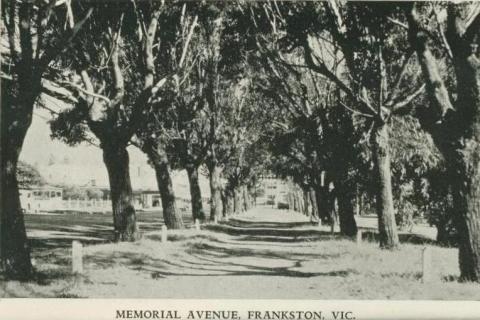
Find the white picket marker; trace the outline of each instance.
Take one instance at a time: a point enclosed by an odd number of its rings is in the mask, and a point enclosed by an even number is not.
[[[83,272],[83,249],[82,244],[78,241],[74,240],[72,243],[72,272],[75,274],[82,274]]]
[[[195,222],[195,228],[198,232],[200,229],[200,223],[199,219],[196,219]]]
[[[218,224],[218,218],[215,214],[214,219],[214,224]]]
[[[356,236],[356,241],[357,245],[361,244],[362,242],[362,230],[358,230]]]
[[[161,232],[161,241],[162,243],[166,243],[168,240],[167,236],[168,234],[168,230],[166,225],[162,225]]]
[[[428,247],[424,247],[422,251],[422,281],[423,283],[427,283],[432,282],[433,278],[432,269],[432,256],[431,249]]]

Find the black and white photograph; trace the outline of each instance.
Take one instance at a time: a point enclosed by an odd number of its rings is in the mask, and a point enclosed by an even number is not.
[[[109,319],[352,320],[368,319],[345,305],[343,309],[295,308],[288,301],[394,301],[479,302],[480,293],[480,1],[321,1],[189,0],[1,0],[1,87],[0,306],[13,298],[73,300],[102,299],[193,299],[285,301],[275,308],[207,309],[170,308],[165,303],[158,310],[117,309]],[[480,304],[475,309],[461,308],[463,319],[480,319]],[[456,320],[440,302],[432,311]],[[425,319],[440,319],[424,310]],[[390,319],[411,319],[402,313]]]

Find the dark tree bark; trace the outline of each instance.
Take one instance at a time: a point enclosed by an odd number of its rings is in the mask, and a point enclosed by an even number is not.
[[[372,133],[372,150],[375,174],[376,198],[376,209],[378,220],[378,224],[380,243],[380,247],[387,249],[393,249],[399,246],[399,241],[394,213],[393,198],[392,192],[390,160],[389,140],[388,125],[377,123]]]
[[[312,215],[320,219],[318,210],[318,206],[316,197],[316,193],[314,189],[312,188],[308,193],[310,204],[311,202],[312,210],[311,208]]]
[[[203,207],[201,191],[199,183],[198,171],[198,167],[189,164],[186,168],[188,176],[190,189],[191,201],[192,211],[192,215],[194,220],[205,220],[205,215]]]
[[[129,171],[129,156],[126,149],[126,145],[102,144],[104,162],[108,172],[112,205],[114,228],[114,241],[135,241],[139,235],[136,223],[136,215],[133,203],[133,195]]]
[[[216,216],[218,220],[221,218],[223,209],[222,206],[222,193],[220,179],[220,169],[215,163],[210,166],[209,171],[210,184],[211,200],[211,205],[210,220],[214,220]]]
[[[2,268],[8,278],[25,280],[31,277],[33,271],[30,259],[30,249],[27,240],[23,215],[19,197],[19,192],[16,174],[18,161],[24,140],[28,129],[31,123],[34,100],[26,101],[14,105],[12,101],[6,97],[5,86],[2,85],[2,103],[3,105],[1,113],[1,168],[2,172],[1,179],[1,213],[1,250]]]
[[[163,145],[159,143],[151,142],[149,143],[145,143],[142,149],[147,155],[154,168],[158,187],[161,197],[164,221],[168,229],[182,229],[185,227],[183,221],[182,216],[176,207],[176,201],[172,181],[170,174],[170,167],[166,151]]]
[[[349,236],[355,236],[357,232],[357,227],[356,222],[354,216],[354,210],[355,188],[348,181],[346,175],[341,175],[335,182],[335,193],[338,203],[338,212],[340,229],[340,233]]]
[[[319,219],[326,223],[331,223],[331,205],[330,196],[328,192],[325,187],[317,187],[315,191],[316,207]]]
[[[453,192],[453,210],[455,214],[454,218],[458,232],[459,260],[461,276],[463,280],[480,282],[480,121],[480,60],[478,56],[478,40],[480,25],[480,15],[478,11],[467,26],[461,18],[464,4],[457,5],[449,3],[448,8],[446,37],[450,48],[456,82],[456,101],[452,104],[450,97],[440,73],[439,65],[431,51],[429,42],[415,3],[411,3],[406,12],[409,28],[409,40],[416,52],[426,83],[427,92],[430,102],[430,106],[421,110],[418,114],[420,122],[425,129],[430,132],[437,146],[444,156]]]

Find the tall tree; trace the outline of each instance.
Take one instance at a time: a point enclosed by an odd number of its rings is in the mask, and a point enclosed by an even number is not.
[[[52,123],[53,135],[69,143],[78,143],[85,135],[70,136],[72,132],[88,130],[99,140],[109,177],[114,226],[114,241],[132,241],[138,237],[129,168],[129,158],[127,147],[136,131],[144,122],[161,88],[176,79],[176,74],[159,74],[154,71],[154,48],[159,16],[167,5],[155,2],[122,3],[98,3],[95,8],[95,16],[82,34],[81,42],[64,58],[71,61],[74,69],[69,79],[57,77],[56,81],[75,93],[74,107],[65,111]]]
[[[480,191],[480,63],[478,50],[480,34],[480,7],[476,4],[465,3],[457,5],[453,3],[447,4],[445,24],[440,21],[439,7],[429,7],[413,1],[407,5],[405,10],[410,44],[415,51],[424,76],[430,105],[417,111],[418,116],[423,127],[431,134],[438,148],[445,158],[448,180],[451,184],[453,195],[453,207],[459,238],[459,257],[461,276],[463,280],[480,281]],[[437,32],[443,41],[443,60],[438,54],[432,37],[431,24],[424,24],[425,14],[436,17]],[[454,86],[449,90],[441,70],[445,62],[454,75]]]
[[[31,124],[34,105],[44,89],[42,78],[61,52],[71,45],[82,26],[91,14],[91,9],[86,9],[82,6],[76,6],[73,10],[70,2],[56,1],[11,1],[2,1],[2,39],[8,38],[9,53],[2,55],[2,78],[1,99],[2,103],[1,124],[1,197],[0,201],[1,235],[1,266],[7,277],[24,279],[30,277],[32,273],[29,247],[27,241],[24,222],[19,197],[18,184],[16,176],[18,161],[26,134]]]

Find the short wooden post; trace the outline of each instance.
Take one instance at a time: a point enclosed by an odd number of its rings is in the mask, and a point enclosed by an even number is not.
[[[166,243],[168,241],[167,236],[168,230],[166,225],[162,225],[161,230],[161,241],[162,243]]]
[[[200,229],[200,223],[199,219],[196,219],[195,222],[195,228],[198,232]]]
[[[78,241],[74,240],[72,243],[72,272],[75,274],[82,274],[83,272],[83,249],[82,244]]]
[[[422,251],[422,281],[423,283],[427,283],[432,282],[433,278],[432,271],[432,256],[431,249],[428,247],[424,247]]]
[[[218,218],[215,214],[214,219],[214,224],[218,224]]]
[[[335,223],[336,222],[332,221],[331,226],[331,234],[334,235],[335,231]]]
[[[356,241],[357,245],[361,244],[362,242],[362,230],[358,230],[356,236]]]
[[[319,223],[317,223],[319,228],[322,227],[322,221],[319,217],[318,222]]]

